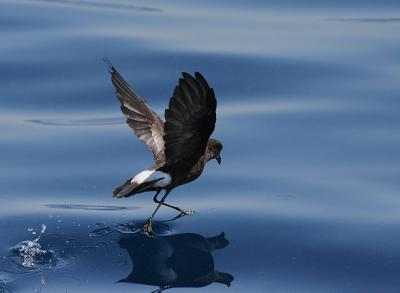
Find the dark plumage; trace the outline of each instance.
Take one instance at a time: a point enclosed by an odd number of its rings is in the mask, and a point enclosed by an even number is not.
[[[197,72],[192,76],[184,72],[177,85],[169,102],[169,107],[165,111],[165,123],[129,85],[110,62],[106,60],[110,68],[113,83],[116,89],[116,95],[121,104],[121,109],[127,119],[127,123],[138,137],[152,150],[155,161],[155,165],[129,179],[123,184],[114,190],[113,195],[118,198],[131,196],[135,194],[150,191],[155,191],[154,201],[159,204],[145,225],[145,233],[152,234],[151,221],[161,204],[176,209],[183,215],[192,213],[165,203],[166,197],[173,188],[192,181],[199,177],[208,161],[215,158],[221,164],[220,153],[222,149],[222,145],[218,140],[209,138],[215,128],[217,103],[214,92],[202,75]],[[161,190],[166,191],[162,199],[158,201],[157,197]]]

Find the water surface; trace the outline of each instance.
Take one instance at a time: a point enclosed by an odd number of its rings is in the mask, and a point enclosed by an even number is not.
[[[0,232],[0,292],[152,292],[176,279],[175,286],[186,289],[164,288],[172,292],[398,292],[400,268],[399,127],[400,66],[399,55],[400,3],[396,1],[229,1],[189,3],[179,0],[169,1],[35,0],[15,1],[1,0],[0,5]],[[201,178],[193,183],[176,189],[169,197],[170,202],[197,212],[192,216],[166,222],[176,215],[162,208],[155,227],[159,237],[152,239],[143,238],[140,229],[154,207],[149,193],[125,200],[112,199],[111,192],[115,186],[152,164],[152,155],[124,123],[105,64],[101,60],[107,56],[132,85],[162,115],[181,71],[201,71],[216,92],[218,100],[218,119],[214,136],[223,142],[222,165],[210,162]]]

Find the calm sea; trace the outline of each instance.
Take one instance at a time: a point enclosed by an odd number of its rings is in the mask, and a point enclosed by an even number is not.
[[[31,0],[0,0],[0,292],[150,292],[169,285],[174,292],[400,292],[400,1],[319,1],[313,0],[225,1]],[[107,56],[131,84],[162,116],[181,72],[202,72],[216,92],[218,102],[217,125],[213,136],[223,142],[222,165],[212,160],[199,180],[174,190],[168,198],[169,202],[197,212],[193,215],[169,221],[176,214],[164,207],[157,216],[155,226],[158,236],[150,239],[138,231],[154,207],[151,194],[143,194],[127,199],[112,199],[112,190],[131,176],[152,165],[152,154],[132,133],[122,117],[106,65],[101,60]]]

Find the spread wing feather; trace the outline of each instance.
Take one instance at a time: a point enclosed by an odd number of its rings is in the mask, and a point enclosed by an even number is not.
[[[183,78],[180,79],[169,102],[169,107],[165,112],[165,117],[166,121],[164,125],[165,157],[167,166],[179,165],[179,167],[188,170],[196,163],[205,152],[208,140],[215,128],[217,103],[214,92],[200,73],[196,72],[194,77],[186,73],[182,73]]]
[[[145,143],[152,151],[157,164],[164,164],[165,160],[164,151],[164,123],[161,119],[147,104],[144,99],[139,96],[129,85],[114,67],[110,63],[111,78],[116,90],[116,95],[121,104],[121,111],[125,114],[127,123],[139,139]]]

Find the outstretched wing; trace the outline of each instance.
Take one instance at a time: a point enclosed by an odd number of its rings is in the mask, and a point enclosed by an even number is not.
[[[181,168],[188,170],[197,162],[204,153],[207,145],[208,140],[215,127],[216,117],[216,109],[217,103],[213,89],[209,87],[208,83],[200,73],[196,72],[194,77],[186,73],[182,73],[183,78],[180,78],[179,83],[176,87],[169,103],[169,107],[165,112],[165,117],[166,121],[164,127],[165,134],[164,138],[165,144],[165,155],[167,167],[176,164]]]
[[[127,118],[126,122],[133,130],[137,137],[147,145],[152,151],[154,155],[154,158],[157,164],[162,164],[165,162],[164,149],[164,123],[161,119],[133,89],[129,85],[114,67],[110,63],[110,70],[112,78],[112,82],[116,89],[116,95],[121,104],[121,109]]]

